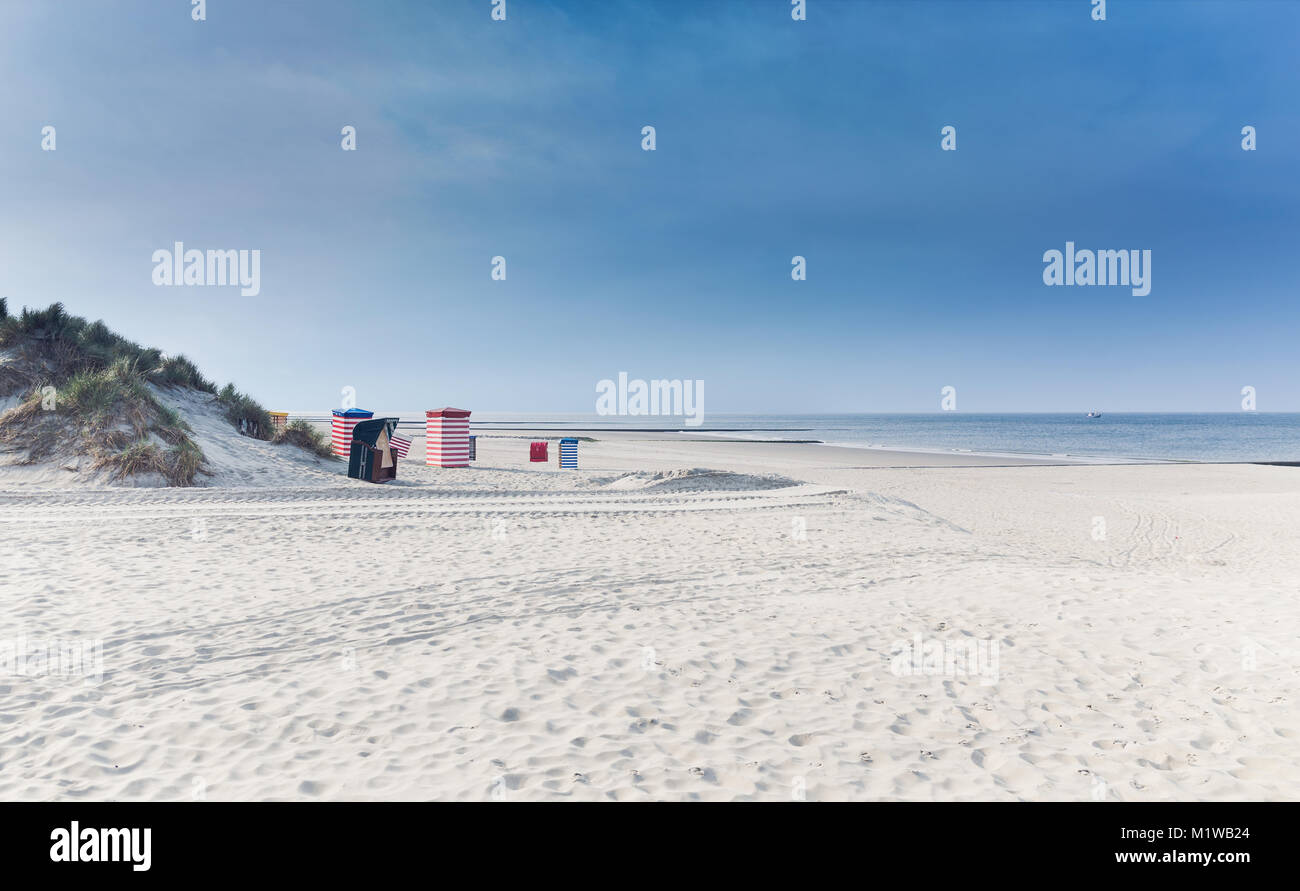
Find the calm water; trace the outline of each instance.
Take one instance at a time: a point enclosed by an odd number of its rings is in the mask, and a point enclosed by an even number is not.
[[[1300,413],[1239,412],[1235,413],[1118,413],[1091,420],[1080,414],[990,414],[936,413],[932,414],[752,415],[708,413],[701,428],[685,428],[679,420],[662,417],[603,417],[592,415],[517,415],[474,413],[476,424],[500,426],[547,426],[590,429],[655,428],[759,439],[811,439],[845,445],[984,452],[1211,461],[1300,461]]]

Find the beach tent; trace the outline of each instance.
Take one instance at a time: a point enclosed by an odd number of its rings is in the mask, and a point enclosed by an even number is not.
[[[562,469],[577,469],[577,454],[578,440],[575,438],[562,438],[559,442],[559,467]]]
[[[268,413],[271,419],[274,430],[283,430],[287,424],[288,412],[270,411]]]
[[[345,410],[333,410],[331,435],[332,447],[335,454],[344,458],[349,458],[353,429],[358,422],[373,418],[373,412],[354,408]]]
[[[548,442],[544,441],[536,441],[531,443],[530,448],[530,462],[548,462]]]
[[[350,449],[348,477],[379,483],[396,478],[396,466],[397,456],[392,447],[390,440],[397,426],[399,418],[380,418],[369,420],[361,420],[353,426]]]
[[[446,468],[467,467],[469,460],[469,419],[471,411],[457,408],[445,407],[441,409],[426,411],[426,465]]]
[[[476,460],[476,436],[471,434],[468,438],[468,460],[472,461]]]

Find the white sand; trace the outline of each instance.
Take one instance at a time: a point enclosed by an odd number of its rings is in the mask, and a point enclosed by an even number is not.
[[[1200,799],[1300,797],[1297,700],[1300,669],[1300,469],[1256,466],[871,466],[890,463],[951,464],[943,458],[815,447],[623,435],[581,444],[577,472],[530,463],[523,439],[481,439],[475,468],[442,471],[402,460],[397,483],[379,487],[343,479],[341,470],[260,445],[253,464],[218,426],[196,430],[219,474],[200,490],[62,488],[0,468],[0,521],[4,538],[0,640],[102,639],[103,675],[98,682],[53,675],[0,677],[0,799],[792,799]],[[996,680],[959,674],[901,675],[891,668],[891,647],[920,634],[923,641],[996,640]],[[1105,540],[1094,540],[1094,517],[1104,517]]]

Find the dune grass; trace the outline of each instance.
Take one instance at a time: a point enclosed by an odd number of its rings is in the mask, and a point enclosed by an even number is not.
[[[226,418],[238,430],[255,438],[266,440],[272,439],[274,429],[269,413],[262,406],[245,394],[241,393],[231,384],[227,384],[217,395],[220,403],[224,409]]]
[[[61,303],[56,302],[42,311],[24,307],[20,315],[9,315],[7,301],[0,299],[0,348],[23,348],[50,367],[55,386],[82,371],[100,371],[119,363],[146,382],[172,387],[186,387],[213,394],[217,394],[217,387],[201,375],[193,362],[183,356],[168,357],[156,349],[143,347],[111,331],[103,321],[88,322],[83,318],[69,315]]]
[[[290,443],[313,453],[318,457],[332,460],[336,458],[330,441],[307,421],[300,419],[295,419],[287,424],[283,429],[277,431],[272,441],[276,443]]]

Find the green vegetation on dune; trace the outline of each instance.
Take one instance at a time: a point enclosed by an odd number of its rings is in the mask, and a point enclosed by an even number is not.
[[[277,431],[272,441],[276,443],[291,443],[311,452],[319,457],[333,460],[336,456],[334,455],[331,442],[307,421],[300,419],[295,419],[287,424],[283,429]]]
[[[130,371],[142,379],[168,386],[182,386],[215,394],[217,387],[202,377],[192,362],[182,356],[166,357],[157,349],[145,348],[113,332],[101,321],[89,323],[83,318],[68,315],[61,303],[55,303],[43,310],[23,309],[20,315],[9,315],[6,301],[0,298],[0,348],[25,347],[39,355],[55,375],[66,379],[82,371],[98,371],[123,362]]]
[[[273,427],[269,413],[260,404],[234,388],[233,384],[227,384],[218,394],[218,399],[225,410],[225,415],[235,428],[259,439],[272,439]]]
[[[158,473],[174,486],[192,486],[206,465],[202,451],[191,437],[192,430],[177,412],[159,401],[149,386],[195,390],[215,396],[233,427],[249,436],[270,441],[275,433],[267,410],[229,384],[220,390],[185,356],[166,356],[159,350],[143,347],[112,332],[103,322],[68,315],[60,302],[42,310],[23,309],[20,315],[11,315],[6,300],[0,298],[0,346],[11,358],[0,366],[0,397],[24,394],[22,403],[0,416],[0,444],[27,449],[23,463],[35,463],[69,451],[92,455],[95,467],[109,470],[117,480],[139,473]],[[317,442],[298,433],[293,441],[323,456]]]

